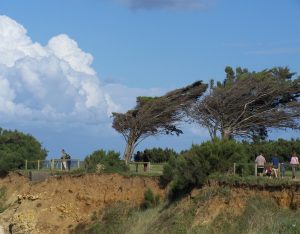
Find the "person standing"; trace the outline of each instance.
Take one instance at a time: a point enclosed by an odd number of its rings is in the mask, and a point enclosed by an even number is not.
[[[71,158],[70,154],[66,153],[66,158],[67,168],[69,172],[71,169]]]
[[[62,149],[61,152],[61,162],[62,168],[61,166],[62,170],[66,170],[67,168],[66,159],[67,161],[67,155],[64,149]]]
[[[273,156],[272,159],[272,163],[273,169],[272,169],[274,173],[274,177],[277,178],[278,178],[278,172],[279,164],[279,160],[277,156]]]
[[[296,152],[293,152],[291,157],[290,164],[292,168],[292,179],[295,179],[296,177],[296,168],[298,167],[299,163],[299,162]]]
[[[134,157],[134,161],[136,162],[135,166],[136,164],[136,172],[138,172],[138,164],[139,166],[138,162],[139,163],[141,159],[141,152],[139,151],[138,150],[135,156]]]
[[[255,162],[257,165],[257,172],[259,175],[260,176],[264,175],[263,174],[266,161],[264,156],[262,155],[264,154],[261,154],[257,156],[255,160]]]
[[[150,160],[149,159],[148,152],[146,151],[144,151],[143,157],[144,171],[145,172],[146,172],[150,169],[148,169],[148,165]]]
[[[280,163],[280,174],[281,178],[284,178],[285,174],[285,163],[286,162],[282,161]]]

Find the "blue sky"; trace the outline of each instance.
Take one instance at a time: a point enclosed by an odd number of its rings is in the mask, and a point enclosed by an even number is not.
[[[73,155],[81,158],[99,148],[123,151],[124,143],[122,137],[111,128],[110,111],[124,112],[134,106],[136,95],[160,95],[172,89],[181,87],[200,79],[206,81],[210,79],[223,80],[225,66],[242,66],[254,71],[275,66],[289,66],[292,71],[300,73],[300,0],[247,0],[243,1],[207,0],[70,0],[33,1],[0,0],[0,51],[3,57],[0,61],[0,88],[5,91],[0,96],[1,127],[17,129],[36,136],[49,151],[49,158],[59,155],[60,148],[64,148]],[[141,144],[139,149],[156,146],[169,147],[179,150],[188,148],[193,143],[199,143],[208,138],[207,131],[193,126],[184,126],[185,134],[180,137],[161,137],[149,138]],[[299,133],[291,132],[281,132],[280,136],[288,137],[292,136],[297,137]]]

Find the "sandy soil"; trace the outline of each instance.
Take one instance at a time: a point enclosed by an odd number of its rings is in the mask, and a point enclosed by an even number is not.
[[[159,194],[161,197],[165,197],[165,191],[159,188],[157,179],[146,177],[126,177],[116,174],[89,174],[77,176],[66,175],[57,177],[52,177],[43,182],[35,183],[30,183],[26,177],[14,173],[0,180],[0,187],[6,187],[6,204],[8,207],[0,216],[0,224],[7,234],[10,228],[12,233],[67,233],[79,223],[90,220],[93,212],[97,212],[107,204],[118,201],[128,202],[138,206],[143,202],[145,190],[149,187],[155,194]]]

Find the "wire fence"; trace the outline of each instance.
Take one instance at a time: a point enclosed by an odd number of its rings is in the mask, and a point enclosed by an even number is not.
[[[40,171],[70,171],[78,169],[86,169],[85,164],[85,162],[79,159],[62,160],[60,159],[51,159],[47,160],[39,160],[31,161],[25,160],[25,170]],[[139,162],[130,162],[128,163],[129,169],[129,171],[134,174],[146,174],[161,175],[163,172],[163,167],[166,163],[161,163]]]
[[[25,160],[25,170],[64,170],[68,171],[81,168],[84,168],[84,162],[78,159],[63,160],[59,159],[51,159],[49,160],[39,160],[31,161]]]
[[[166,163],[159,163],[141,162],[128,162],[129,166],[130,172],[140,174],[147,173],[151,174],[162,175],[163,173],[163,168]]]

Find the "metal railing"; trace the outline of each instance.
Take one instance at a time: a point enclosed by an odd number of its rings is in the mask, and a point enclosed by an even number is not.
[[[82,161],[78,159],[63,160],[59,159],[51,159],[49,160],[39,160],[31,161],[25,160],[25,170],[67,170],[72,170],[81,168],[85,167],[83,165],[83,161]]]

